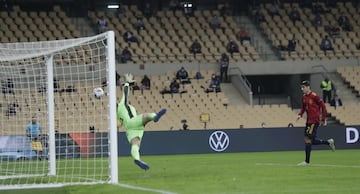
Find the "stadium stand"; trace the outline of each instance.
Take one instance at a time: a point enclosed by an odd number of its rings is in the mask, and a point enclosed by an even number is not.
[[[227,128],[239,128],[240,124],[247,128],[261,128],[261,123],[265,122],[267,127],[286,127],[288,123],[296,118],[296,113],[291,108],[284,104],[245,106],[228,105],[226,96],[223,92],[217,93],[205,93],[201,87],[202,85],[207,84],[205,80],[194,81],[185,88],[188,92],[183,94],[167,94],[163,95],[158,91],[169,84],[169,79],[174,72],[170,72],[159,76],[151,76],[152,85],[151,90],[144,90],[143,92],[139,90],[134,91],[130,97],[130,101],[136,108],[138,113],[152,112],[164,107],[168,109],[168,113],[159,123],[151,123],[147,126],[147,130],[180,130],[182,125],[181,120],[186,119],[190,130],[204,129],[205,125],[199,120],[201,113],[206,113],[210,115],[210,120],[206,125],[206,129]],[[71,130],[75,127],[80,127],[83,132],[88,132],[88,127],[91,125],[97,126],[98,131],[106,131],[107,125],[98,126],[97,118],[90,118],[87,113],[92,111],[101,112],[106,110],[99,109],[99,103],[106,104],[106,99],[98,100],[94,99],[92,95],[92,89],[87,88],[80,83],[75,83],[77,91],[69,93],[65,92],[61,93],[55,92],[55,118],[58,132],[66,132],[66,129]],[[17,116],[25,116],[31,118],[28,112],[38,112],[40,123],[46,123],[45,117],[41,117],[40,111],[46,109],[46,97],[44,96],[35,89],[28,98],[21,95],[21,89],[17,89],[15,95],[11,94],[6,94],[0,95],[0,99],[3,105],[14,103],[14,96],[18,106],[16,116],[6,116],[6,107],[2,108],[0,117],[2,128],[6,128],[12,134],[23,134],[26,123],[22,123],[17,120]],[[72,115],[82,115],[82,119],[89,122],[80,122],[75,118],[66,122],[61,121],[66,118],[63,114]],[[27,107],[27,102],[38,98],[37,107]],[[117,87],[117,99],[121,98],[122,92],[121,87]],[[210,75],[213,71],[203,71],[203,75]],[[301,126],[304,122],[297,122],[294,126]],[[75,107],[74,111],[65,111],[71,107]],[[79,126],[79,123],[87,123],[86,126]]]
[[[350,103],[352,104],[348,104],[338,107],[327,106],[328,112],[330,115],[331,116],[335,118],[340,124],[345,125],[351,126],[354,125],[359,125],[360,123],[360,114],[358,114],[358,111],[360,107],[360,103]]]
[[[47,12],[43,11],[38,12],[30,11],[32,12],[22,11],[19,5],[14,5],[11,12],[1,11],[0,16],[2,21],[0,30],[3,35],[1,39],[1,43],[14,42],[41,41],[62,39],[69,38],[74,38],[81,37],[80,31],[77,30],[75,26],[71,21],[69,17],[67,17],[65,12],[61,10],[60,6],[54,6],[53,10]]]
[[[349,87],[354,89],[354,92],[358,95],[356,96],[360,96],[360,68],[359,66],[356,66],[352,67],[339,67],[337,68],[337,72],[344,80],[349,86]]]
[[[226,52],[225,47],[230,39],[236,40],[236,33],[238,29],[238,24],[234,16],[226,16],[220,18],[225,30],[212,30],[209,25],[210,18],[214,15],[219,15],[219,10],[195,10],[194,17],[184,17],[180,11],[175,12],[163,10],[157,11],[153,17],[144,18],[146,30],[136,31],[134,25],[136,21],[136,16],[143,15],[137,6],[123,5],[127,13],[127,18],[120,18],[115,13],[99,11],[89,11],[88,16],[94,25],[98,18],[104,16],[108,22],[108,27],[116,33],[116,48],[118,52],[127,45],[133,53],[133,63],[167,63],[196,62],[213,63],[217,61],[222,53]],[[223,93],[204,93],[201,86],[206,85],[205,80],[194,81],[190,86],[186,86],[187,94],[160,95],[159,91],[169,84],[174,72],[169,72],[164,75],[150,75],[152,87],[150,91],[135,91],[130,100],[140,113],[156,111],[165,105],[169,112],[162,122],[149,124],[148,130],[177,130],[181,128],[181,119],[187,119],[190,129],[204,129],[204,124],[199,119],[201,113],[210,113],[210,120],[205,127],[210,128],[238,128],[241,124],[245,128],[259,128],[263,122],[269,127],[286,127],[288,123],[296,118],[296,114],[291,108],[284,104],[245,106],[235,106],[227,104],[227,96]],[[337,9],[332,9],[324,15],[324,24],[335,24],[340,12],[345,12],[349,18],[354,29],[350,32],[340,31],[341,39],[337,39],[334,43],[335,51],[326,55],[320,50],[319,46],[322,36],[327,33],[323,27],[317,30],[311,23],[314,16],[310,9],[302,7],[295,3],[284,3],[279,16],[272,17],[264,11],[266,21],[260,24],[264,32],[272,42],[273,46],[286,45],[288,40],[295,34],[298,41],[297,50],[289,55],[287,51],[281,52],[282,59],[289,60],[325,59],[359,57],[360,53],[353,43],[360,42],[360,30],[359,12],[349,2],[337,3]],[[55,5],[51,11],[26,12],[22,11],[20,5],[14,5],[11,13],[0,11],[0,39],[1,43],[28,41],[41,41],[81,37],[81,33],[60,6]],[[82,114],[89,124],[96,124],[96,118],[86,118],[86,112],[97,111],[96,104],[106,101],[94,101],[89,90],[78,83],[79,90],[74,94],[55,95],[55,108],[64,110],[69,106],[77,107],[76,112],[69,112],[65,114]],[[12,128],[10,133],[23,134],[24,126],[28,123],[20,123],[16,120],[16,116],[6,116],[6,105],[13,102],[12,95],[0,95],[2,106],[0,119],[2,128]],[[359,124],[360,120],[355,112],[360,103],[346,105],[336,109],[329,107],[329,114],[342,124],[347,125]],[[344,67],[337,70],[344,80],[360,95],[360,67]],[[231,58],[231,62],[254,61],[262,60],[254,45],[240,45],[239,53],[235,53]],[[19,105],[17,109],[17,115],[27,115],[29,109],[37,110],[46,108],[44,106],[34,107],[27,107],[26,102],[32,98],[21,98],[21,89],[14,96]],[[194,55],[189,52],[189,45],[194,41],[191,37],[198,37],[203,47],[202,54]],[[122,38],[124,32],[130,29],[140,40],[139,44],[125,44]],[[302,16],[302,21],[294,24],[287,15],[293,6],[298,8]],[[78,121],[72,120],[66,127],[62,123],[63,115],[56,116],[59,130],[63,130],[77,126]],[[79,60],[84,60],[87,65],[91,63],[86,56],[90,50],[85,48],[78,48],[78,52],[82,54]],[[202,71],[203,76],[208,77],[215,71]],[[121,88],[117,87],[117,98],[120,99]],[[298,121],[294,126],[303,126],[304,122]],[[107,126],[99,126],[100,131],[105,131]],[[42,95],[34,90],[32,95],[37,96]],[[88,132],[88,126],[81,126],[84,131]],[[44,99],[37,104],[46,104]],[[264,7],[268,9],[270,5],[265,3]],[[40,123],[46,123],[40,117]],[[190,72],[192,78],[195,72]],[[80,104],[68,103],[74,101]]]
[[[119,19],[116,14],[99,11],[89,11],[88,16],[95,24],[99,18],[104,16],[109,23],[109,29],[117,31],[117,37],[121,37],[126,30],[131,30],[136,36],[140,38],[141,44],[130,44],[131,49],[134,54],[135,62],[180,62],[191,62],[195,61],[216,62],[222,53],[227,52],[225,47],[229,40],[236,40],[236,34],[238,30],[238,24],[233,16],[225,16],[225,18],[220,18],[224,30],[220,29],[212,30],[208,23],[213,15],[220,15],[217,10],[211,12],[208,10],[195,10],[194,17],[184,17],[180,10],[174,13],[170,11],[157,11],[154,17],[147,18],[143,18],[145,25],[145,30],[136,31],[135,27],[136,18],[142,15],[137,6],[128,6],[124,5],[125,10],[127,10],[127,16]],[[253,61],[261,59],[259,55],[252,45],[248,45],[244,46],[240,45],[240,52],[233,55],[232,61]],[[199,40],[203,47],[202,54],[192,55],[189,51],[190,45],[195,37]],[[120,49],[125,47],[121,38],[118,38],[116,47]]]
[[[328,11],[322,14],[323,20],[323,24],[317,30],[313,24],[315,16],[314,12],[309,8],[300,6],[298,3],[285,3],[280,6],[279,15],[271,17],[268,11],[272,4],[262,4],[263,13],[265,17],[265,22],[261,22],[260,25],[269,39],[271,40],[274,47],[284,46],[284,50],[279,49],[281,54],[282,59],[286,60],[329,59],[349,58],[353,56],[359,56],[359,51],[354,43],[359,42],[360,38],[359,30],[360,26],[358,20],[359,14],[352,4],[352,2],[338,2],[335,7],[327,7],[323,2],[312,2],[313,6],[318,5]],[[349,22],[353,29],[348,31],[340,27],[339,37],[332,39],[333,42],[334,52],[329,52],[325,55],[323,51],[320,48],[321,39],[326,35],[332,36],[327,30],[328,27],[333,26],[337,27],[339,26],[337,21],[342,12],[349,18]],[[296,21],[295,23],[290,19],[289,14],[293,6],[299,10],[301,17],[301,21]],[[294,35],[298,41],[297,44],[296,51],[288,53],[287,48],[288,42]]]

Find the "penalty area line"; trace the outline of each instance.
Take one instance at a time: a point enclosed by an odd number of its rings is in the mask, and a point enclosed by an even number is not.
[[[156,189],[148,188],[135,186],[121,183],[117,183],[119,184],[115,184],[121,187],[137,190],[147,191],[163,194],[178,194],[173,192],[167,191]]]
[[[360,166],[358,165],[342,165],[326,164],[310,164],[310,166],[321,167],[326,167],[343,168],[360,168]],[[291,167],[293,166],[297,166],[296,164],[292,164],[278,163],[255,163],[255,165],[260,166],[287,166]]]

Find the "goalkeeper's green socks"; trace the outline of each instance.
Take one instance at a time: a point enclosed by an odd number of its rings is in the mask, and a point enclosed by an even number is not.
[[[149,120],[153,121],[156,115],[156,113],[149,113],[147,114],[149,119]]]
[[[136,160],[140,160],[140,156],[139,149],[140,149],[138,144],[133,144],[131,147],[131,153],[132,157]]]

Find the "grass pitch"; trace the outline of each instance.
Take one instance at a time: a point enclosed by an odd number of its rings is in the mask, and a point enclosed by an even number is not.
[[[277,194],[281,193],[302,194],[360,194],[360,150],[339,150],[332,152],[328,150],[320,151],[313,150],[312,155],[311,166],[295,166],[304,159],[304,151],[282,152],[234,153],[226,153],[191,155],[142,156],[142,157],[152,168],[146,172],[138,168],[130,157],[119,157],[119,171],[120,185],[106,185],[68,186],[59,188],[43,189],[36,189],[1,191],[2,194],[26,194],[30,193],[43,194],[108,194],[112,193],[131,194],[159,193],[168,194]]]

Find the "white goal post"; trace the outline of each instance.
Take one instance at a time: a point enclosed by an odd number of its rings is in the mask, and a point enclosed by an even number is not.
[[[118,183],[117,123],[116,118],[115,41],[114,32],[110,31],[96,36],[73,39],[35,42],[0,44],[0,77],[2,89],[0,101],[0,189],[5,189],[31,187],[47,187],[70,184]],[[36,129],[34,124],[27,126],[35,119],[42,128],[39,136],[30,135],[25,128]],[[95,98],[93,94],[93,88],[102,87],[106,94],[99,99]]]

